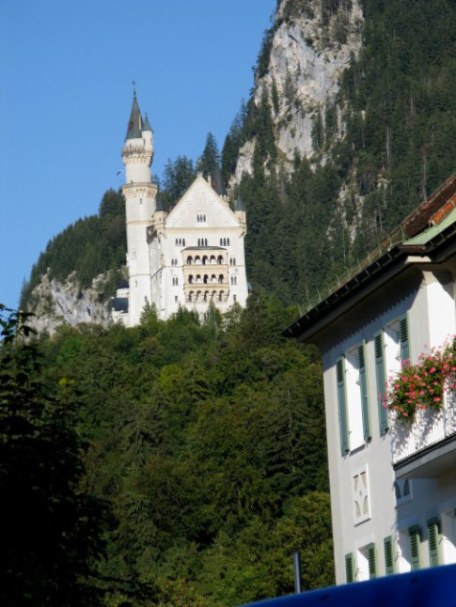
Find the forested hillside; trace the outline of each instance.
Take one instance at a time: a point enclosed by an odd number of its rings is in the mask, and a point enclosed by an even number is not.
[[[239,189],[248,209],[247,267],[252,284],[277,293],[285,301],[305,303],[328,281],[342,273],[371,249],[416,206],[456,169],[456,98],[453,74],[456,68],[456,4],[450,0],[311,0],[307,2],[284,1],[279,4],[278,18],[265,36],[257,67],[256,91],[234,122],[223,149],[223,173],[227,179],[236,172]],[[308,89],[318,85],[311,79],[304,82],[302,91],[294,84],[303,78],[301,72],[328,50],[335,54],[353,29],[361,31],[363,45],[341,76],[336,93],[303,109]],[[297,138],[294,156],[290,161],[281,145],[284,128]],[[303,116],[311,117],[310,141],[300,146],[298,133]],[[285,35],[291,38],[301,31],[307,39],[291,40],[292,46],[283,48]],[[363,19],[346,17],[359,3]],[[304,58],[311,48],[314,54],[301,64],[295,59],[301,52]],[[282,69],[289,70],[282,91],[278,93],[278,80],[284,80]]]
[[[54,337],[35,344],[42,358],[39,369],[24,369],[35,386],[40,384],[49,401],[47,416],[56,406],[50,395],[65,395],[56,412],[61,435],[69,417],[61,414],[67,408],[81,442],[86,445],[84,457],[85,470],[78,491],[105,506],[111,517],[104,531],[105,553],[88,580],[113,607],[128,599],[131,605],[168,605],[229,606],[293,591],[292,551],[300,550],[304,588],[315,588],[332,583],[332,556],[319,353],[283,339],[280,330],[295,316],[295,310],[286,310],[276,300],[263,296],[251,298],[246,311],[234,310],[224,323],[214,310],[203,326],[193,314],[185,312],[166,322],[158,322],[152,310],[145,314],[141,326],[131,330],[118,325],[108,330],[95,326],[61,327]],[[7,416],[0,416],[1,435],[14,448],[29,452],[30,437],[24,436],[20,425],[13,442]],[[32,435],[39,463],[47,444],[39,432]],[[52,562],[54,545],[43,542],[36,550]],[[55,487],[49,503],[68,503]],[[12,557],[19,563],[22,545],[12,544]],[[43,582],[52,585],[53,574],[44,569]],[[10,390],[0,390],[3,405],[10,398]],[[17,575],[29,566],[26,557]],[[68,444],[64,461],[68,460],[72,442]],[[40,526],[41,510],[33,517]],[[68,465],[60,471],[64,479]],[[57,518],[61,509],[53,506]]]

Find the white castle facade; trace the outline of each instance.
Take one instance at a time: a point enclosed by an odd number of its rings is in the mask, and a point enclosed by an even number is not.
[[[163,209],[157,198],[157,186],[152,182],[150,169],[154,155],[153,134],[147,117],[142,118],[135,93],[122,156],[125,169],[125,183],[122,189],[126,202],[128,288],[118,290],[112,306],[112,319],[131,327],[139,324],[143,310],[148,306],[154,307],[159,319],[165,320],[182,308],[196,311],[202,318],[211,304],[223,313],[236,303],[244,308],[248,293],[245,264],[244,241],[246,230],[246,214],[242,204],[237,202],[232,210],[226,197],[216,192],[201,173],[169,212]]]

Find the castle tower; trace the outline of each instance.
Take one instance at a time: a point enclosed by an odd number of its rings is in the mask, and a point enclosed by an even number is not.
[[[147,226],[151,223],[155,207],[155,200],[157,189],[151,178],[151,166],[154,152],[153,145],[153,133],[146,115],[143,121],[134,90],[133,102],[124,145],[122,152],[122,158],[125,169],[125,184],[122,188],[126,201],[127,246],[127,261],[129,281],[128,312],[128,326],[133,326],[139,323],[142,310],[146,304],[151,302],[151,276],[149,254],[149,248],[147,240]]]

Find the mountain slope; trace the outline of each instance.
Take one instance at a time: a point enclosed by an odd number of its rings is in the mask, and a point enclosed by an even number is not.
[[[454,91],[456,5],[448,0],[391,0],[312,0],[307,2],[281,1],[274,25],[266,35],[258,63],[254,93],[229,132],[223,153],[225,178],[240,189],[248,207],[249,235],[247,261],[251,284],[275,290],[282,298],[304,303],[326,281],[340,274],[378,243],[415,206],[454,170],[456,154],[455,122],[456,106]]]

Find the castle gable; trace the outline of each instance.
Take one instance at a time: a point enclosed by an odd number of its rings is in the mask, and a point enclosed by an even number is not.
[[[220,197],[201,175],[198,175],[195,180],[169,214],[166,220],[166,228],[193,228],[204,227],[208,228],[239,227],[238,221],[226,202],[220,198]]]

